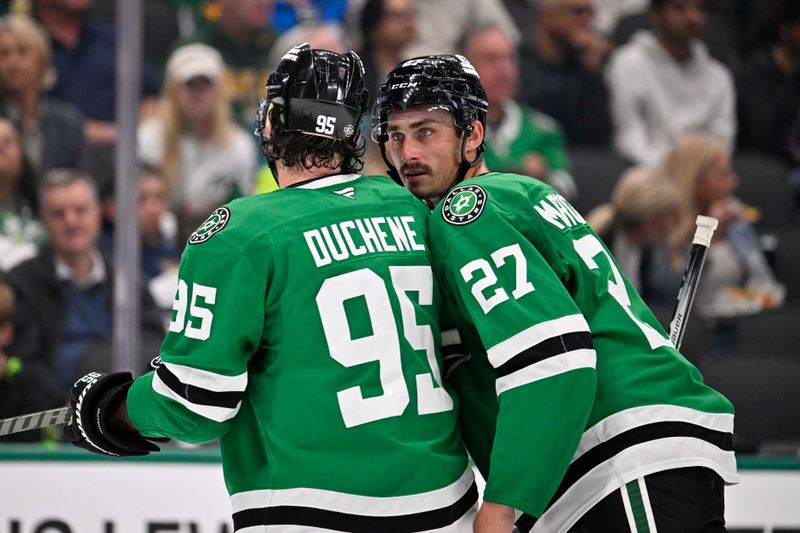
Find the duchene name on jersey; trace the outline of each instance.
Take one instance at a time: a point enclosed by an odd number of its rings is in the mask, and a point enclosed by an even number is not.
[[[317,267],[328,265],[335,261],[341,261],[366,254],[417,251],[425,251],[425,245],[418,231],[415,227],[417,223],[413,216],[395,216],[393,217],[376,217],[347,220],[319,228],[309,230],[304,232],[305,241]]]
[[[551,194],[533,206],[537,213],[545,220],[559,229],[563,230],[577,225],[586,223],[585,219],[574,209],[564,197],[558,194]]]

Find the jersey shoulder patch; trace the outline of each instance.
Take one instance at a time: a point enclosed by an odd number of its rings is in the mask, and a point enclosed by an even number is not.
[[[453,188],[448,194],[443,201],[441,210],[442,216],[447,223],[458,226],[464,225],[472,222],[478,218],[484,210],[488,196],[484,188],[478,185],[465,184]]]
[[[230,210],[226,207],[220,207],[215,210],[190,236],[188,240],[188,244],[193,245],[204,243],[208,240],[215,234],[224,229],[230,219]]]

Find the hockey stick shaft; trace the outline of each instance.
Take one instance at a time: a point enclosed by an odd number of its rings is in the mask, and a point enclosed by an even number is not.
[[[69,407],[64,407],[14,417],[0,420],[0,436],[56,425],[68,423],[72,415],[72,409]]]
[[[708,249],[710,245],[714,230],[718,227],[718,220],[714,218],[700,215],[696,221],[697,227],[690,250],[689,259],[683,275],[681,286],[679,290],[676,305],[670,325],[670,339],[676,349],[680,349],[686,324],[691,310]]]

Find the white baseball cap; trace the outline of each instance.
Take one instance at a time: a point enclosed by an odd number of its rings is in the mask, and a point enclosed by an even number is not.
[[[171,54],[166,67],[167,78],[183,84],[195,77],[205,77],[213,81],[219,80],[224,68],[224,62],[218,51],[208,45],[197,43],[180,46]]]

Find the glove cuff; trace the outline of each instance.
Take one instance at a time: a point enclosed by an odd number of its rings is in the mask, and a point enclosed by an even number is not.
[[[151,452],[159,451],[158,447],[144,438],[138,433],[116,431],[111,422],[115,411],[126,397],[133,380],[130,373],[124,372],[105,375],[92,372],[77,381],[73,389],[73,400],[75,407],[73,434],[74,442],[77,446],[87,448],[98,453],[114,456],[127,456],[146,455]]]

